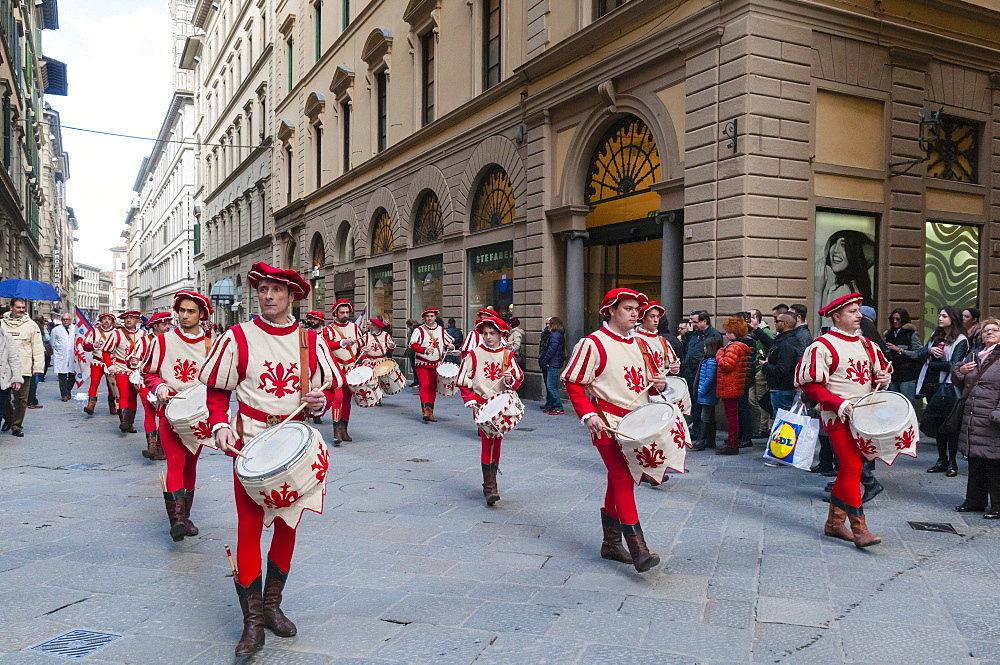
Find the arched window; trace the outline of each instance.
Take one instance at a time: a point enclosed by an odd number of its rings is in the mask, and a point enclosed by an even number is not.
[[[298,269],[298,254],[297,245],[294,240],[289,240],[286,246],[286,257],[285,255],[286,268],[296,270]]]
[[[648,126],[638,117],[629,115],[614,123],[603,136],[593,156],[589,171],[586,192],[586,202],[590,205],[617,198],[647,191],[652,184],[660,180],[660,159],[654,138]]]
[[[389,252],[393,250],[393,237],[391,219],[388,213],[384,208],[380,208],[376,213],[372,231],[371,244],[371,254],[375,255]]]
[[[321,234],[317,232],[314,234],[312,246],[312,268],[321,268],[326,265],[325,250],[325,245]]]
[[[433,191],[428,190],[420,200],[417,210],[414,225],[414,244],[419,245],[434,242],[440,240],[443,234],[443,217],[439,200]]]
[[[346,263],[354,260],[354,241],[350,223],[346,222],[342,223],[337,236],[337,243],[338,259],[340,263]]]
[[[481,180],[473,200],[470,229],[474,232],[496,227],[512,222],[515,214],[515,200],[512,186],[508,175],[505,170],[498,166],[493,166],[486,173]]]

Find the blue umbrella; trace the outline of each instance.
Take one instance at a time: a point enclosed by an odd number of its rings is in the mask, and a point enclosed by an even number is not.
[[[62,297],[58,293],[54,287],[47,283],[35,280],[21,279],[8,279],[0,282],[0,297],[8,298],[21,297],[30,300],[61,301]]]

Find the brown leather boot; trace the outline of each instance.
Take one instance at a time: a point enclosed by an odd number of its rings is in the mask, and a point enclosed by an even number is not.
[[[846,527],[847,514],[845,510],[837,506],[833,505],[833,497],[831,497],[831,504],[829,507],[828,517],[824,526],[824,535],[829,537],[836,538],[850,542],[854,542],[854,537],[850,529]]]
[[[283,572],[268,558],[267,567],[267,575],[263,597],[263,610],[265,625],[276,635],[280,637],[291,637],[297,635],[297,629],[294,623],[285,616],[280,607],[283,589],[287,578],[287,572]]]
[[[427,412],[425,416],[425,420],[429,422],[438,422],[434,415],[434,404],[428,402],[427,407]]]
[[[119,413],[120,423],[119,428],[122,433],[136,433],[133,424],[134,423],[135,411],[128,409],[119,409]]]
[[[861,515],[848,515],[853,535],[853,542],[858,549],[862,549],[874,545],[881,543],[881,538],[874,535],[867,528],[865,516]]]
[[[113,397],[109,396],[108,401],[109,411],[110,415],[118,415],[118,407],[117,400]]]
[[[622,529],[619,520],[609,515],[602,509],[601,512],[601,520],[604,534],[600,554],[602,558],[623,563],[632,564],[633,560],[631,556],[622,544]]]
[[[194,525],[190,519],[191,509],[193,502],[194,490],[186,492],[183,502],[183,517],[186,528],[185,536],[195,536],[199,534],[199,529]]]
[[[424,423],[429,422],[431,417],[432,417],[432,413],[430,408],[428,404],[422,403],[421,408],[422,406],[422,418]]]
[[[338,421],[341,428],[341,432],[340,439],[345,442],[349,442],[353,441],[349,434],[347,430],[348,426],[348,421],[345,419]]]
[[[649,551],[644,539],[641,526],[638,522],[633,525],[621,524],[621,529],[635,568],[639,572],[644,572],[654,567],[660,563],[659,555]]]
[[[144,458],[152,460],[165,460],[165,455],[163,452],[162,448],[159,444],[158,433],[154,431],[155,432],[146,432],[145,435],[147,443],[147,448],[141,453]]]
[[[169,533],[173,541],[177,542],[182,541],[186,533],[186,525],[184,521],[184,503],[185,491],[183,488],[173,492],[163,492],[166,509],[170,525]]]
[[[87,403],[87,404],[84,408],[84,412],[89,415],[94,415],[97,401],[97,397],[89,397]]]
[[[243,614],[244,630],[234,652],[236,656],[245,656],[257,652],[263,647],[265,640],[264,628],[265,624],[261,577],[258,577],[246,587],[241,586],[238,580],[234,578],[234,582]]]
[[[498,463],[484,464],[481,463],[483,478],[483,492],[487,505],[492,506],[500,499],[497,483]]]

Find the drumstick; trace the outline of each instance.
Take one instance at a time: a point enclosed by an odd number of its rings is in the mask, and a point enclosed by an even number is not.
[[[234,579],[238,578],[237,577],[237,570],[230,548],[228,544],[224,545],[228,560]]]
[[[634,437],[632,437],[609,427],[604,427],[603,430],[624,438],[635,441],[639,441]]]
[[[308,406],[308,402],[304,402],[290,414],[280,423],[275,427],[273,429],[263,441],[267,441],[281,428],[301,412]],[[327,390],[330,386],[330,382],[326,382],[319,390],[321,392]]]
[[[652,388],[654,384],[650,383],[641,391],[623,408],[628,409],[642,396],[647,393]]]
[[[855,409],[873,405],[885,403],[887,401],[885,400],[880,400],[882,401],[864,403],[862,404],[856,404],[851,408]]]
[[[165,493],[167,492],[165,480],[164,475],[162,471],[160,471],[159,475],[161,487],[162,491]]]

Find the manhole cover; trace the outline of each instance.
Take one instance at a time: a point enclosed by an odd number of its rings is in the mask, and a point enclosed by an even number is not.
[[[919,522],[909,521],[908,523],[913,530],[948,533],[959,535],[953,526],[948,523],[941,523]]]
[[[67,465],[58,468],[65,470],[91,470],[102,465],[99,463],[77,463],[79,464]]]
[[[401,491],[405,486],[399,483],[384,481],[366,481],[364,482],[349,483],[339,487],[340,492],[355,494],[364,494],[373,492],[380,493]]]
[[[26,649],[26,650],[70,659],[81,659],[120,639],[123,635],[78,629],[70,631],[44,642]]]

